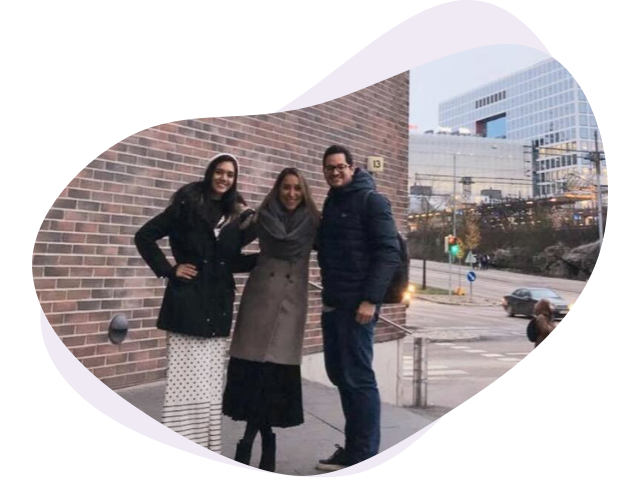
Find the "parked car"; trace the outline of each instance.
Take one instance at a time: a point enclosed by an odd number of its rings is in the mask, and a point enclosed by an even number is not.
[[[554,318],[563,318],[568,312],[571,306],[558,294],[554,291],[548,288],[519,288],[509,295],[502,297],[502,305],[510,318],[516,315],[523,315],[527,317],[533,317],[533,310],[536,303],[542,299],[546,299],[550,301],[554,310]]]

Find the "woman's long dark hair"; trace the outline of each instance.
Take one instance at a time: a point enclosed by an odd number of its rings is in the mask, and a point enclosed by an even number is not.
[[[224,162],[231,162],[235,167],[235,175],[232,186],[221,196],[220,203],[223,216],[234,218],[237,214],[237,203],[247,204],[237,190],[238,172],[238,162],[234,156],[227,154],[219,154],[214,157],[206,168],[203,180],[190,183],[180,188],[171,198],[171,204],[180,203],[186,206],[188,222],[193,224],[194,218],[196,214],[210,223],[214,223],[212,217],[211,201],[213,200],[213,194],[212,181],[215,170],[218,165]]]

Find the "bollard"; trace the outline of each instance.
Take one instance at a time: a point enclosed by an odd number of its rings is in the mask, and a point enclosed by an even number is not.
[[[415,336],[414,341],[413,358],[414,362],[413,383],[413,405],[418,408],[425,408],[427,405],[427,371],[426,367],[427,363],[426,348],[426,342],[424,338]]]

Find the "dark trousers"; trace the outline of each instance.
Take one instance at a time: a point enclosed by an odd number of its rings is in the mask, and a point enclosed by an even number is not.
[[[352,465],[378,454],[380,441],[380,398],[374,371],[372,367],[374,328],[378,318],[378,309],[373,320],[367,325],[359,325],[355,319],[355,311],[335,310],[322,313],[322,324],[325,366],[329,379],[338,389],[345,418],[345,449]]]

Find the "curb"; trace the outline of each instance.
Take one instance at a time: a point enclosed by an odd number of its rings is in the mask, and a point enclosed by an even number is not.
[[[502,305],[498,302],[490,303],[461,303],[442,301],[438,301],[419,294],[414,297],[428,302],[436,304],[447,305],[462,306],[466,307],[489,306],[498,306]]]

